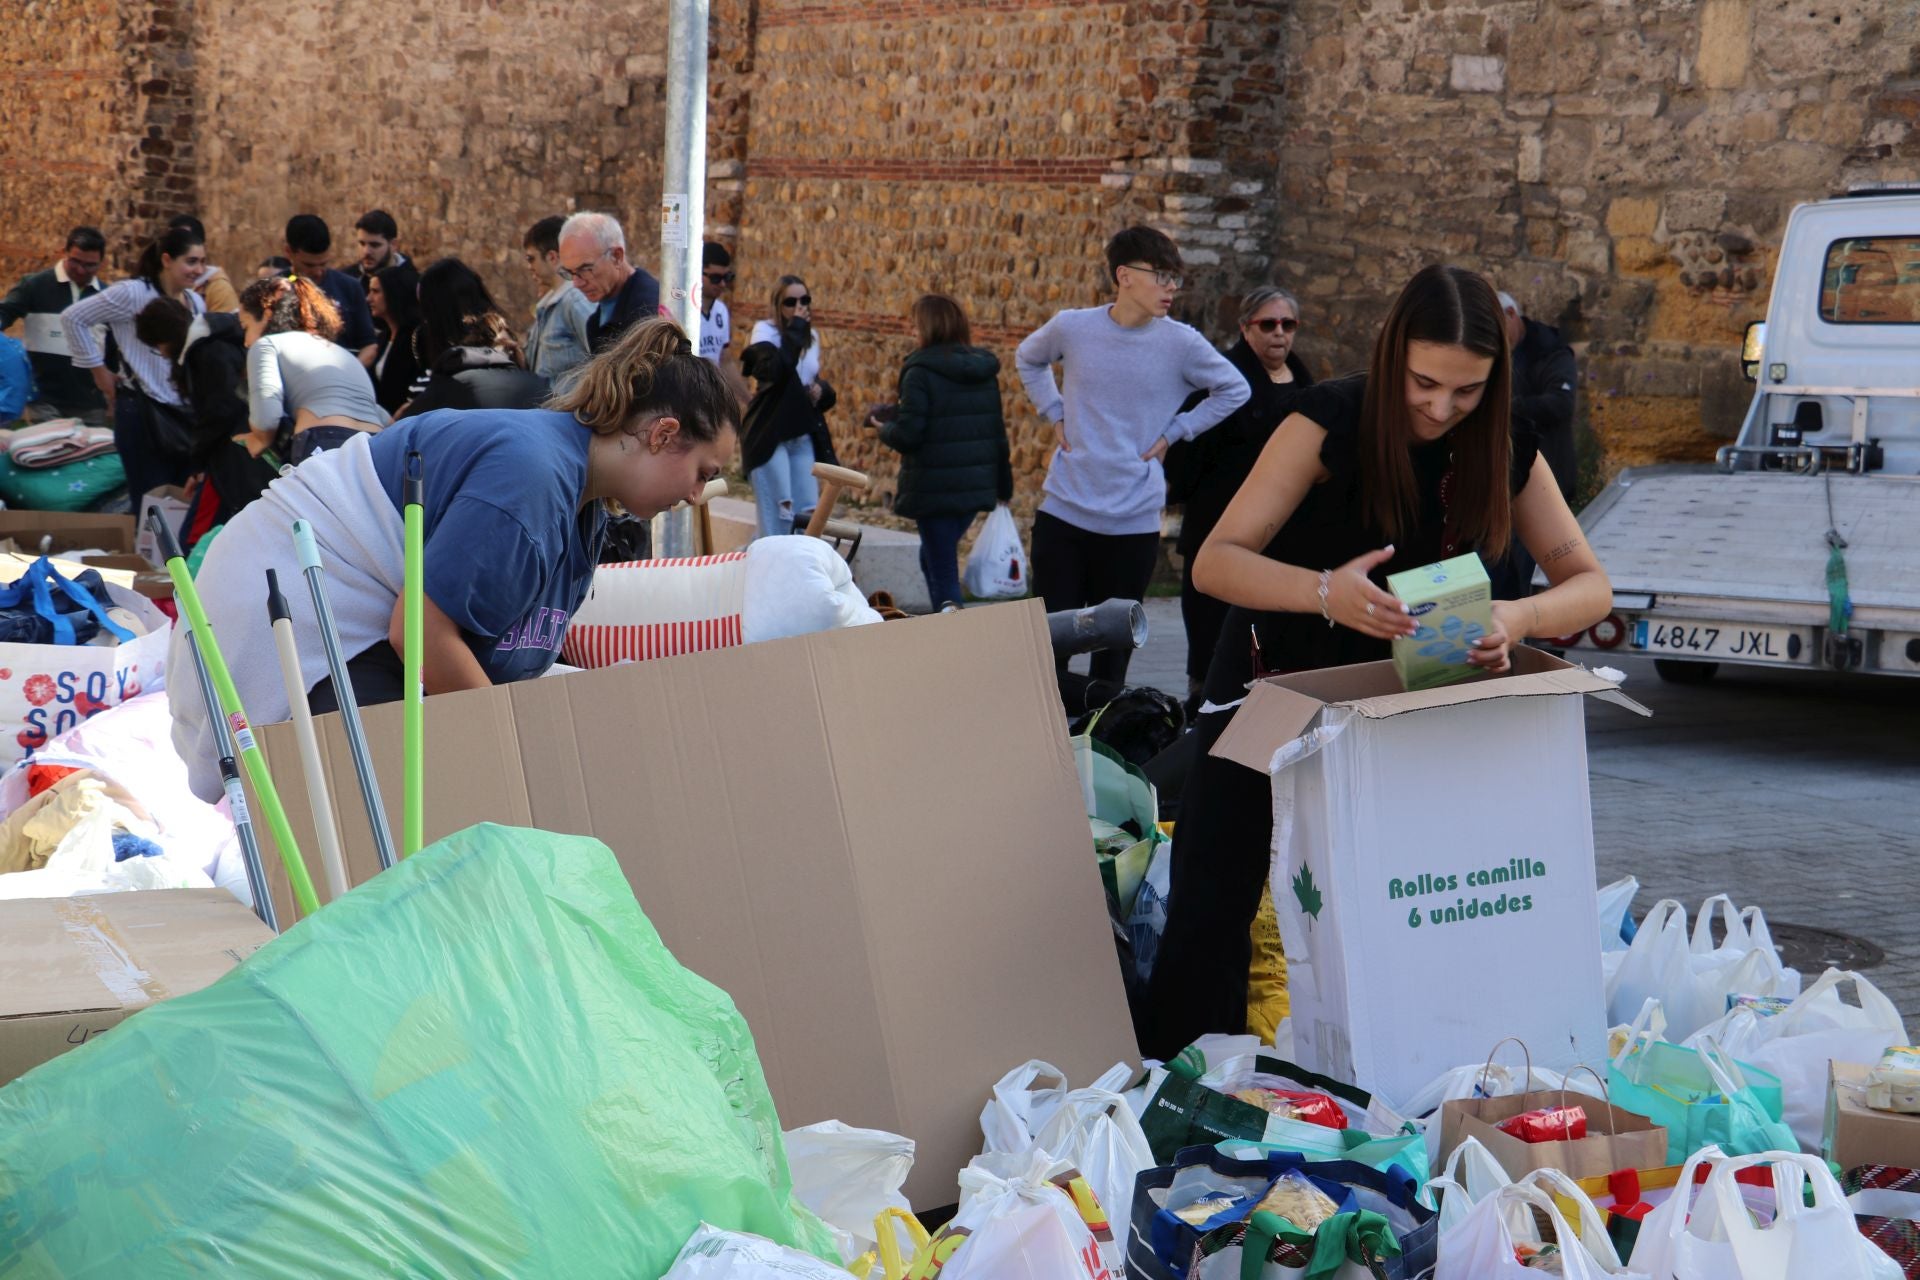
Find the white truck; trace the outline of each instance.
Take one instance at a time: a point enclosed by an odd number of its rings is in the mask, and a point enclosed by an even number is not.
[[[1766,321],[1749,327],[1741,359],[1756,392],[1735,442],[1719,450],[1715,465],[1657,465],[1625,471],[1580,515],[1582,527],[1613,582],[1614,608],[1604,621],[1563,643],[1587,657],[1624,652],[1652,656],[1663,679],[1704,682],[1724,663],[1784,668],[1920,675],[1920,188],[1858,191],[1794,209],[1782,244]]]

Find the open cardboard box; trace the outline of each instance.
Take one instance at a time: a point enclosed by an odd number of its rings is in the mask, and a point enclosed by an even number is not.
[[[16,509],[0,509],[0,540],[13,539],[21,553],[38,556],[43,538],[49,541],[47,551],[54,554],[79,550],[132,554],[135,540],[134,523],[132,516],[82,512],[52,512]]]
[[[1517,647],[1511,673],[1414,692],[1403,691],[1391,660],[1257,681],[1211,753],[1271,775],[1276,825],[1271,885],[1286,952],[1297,1061],[1312,1071],[1351,1081],[1399,1106],[1443,1071],[1481,1061],[1506,1036],[1522,1039],[1536,1063],[1558,1069],[1605,1061],[1607,1026],[1600,969],[1596,887],[1583,714],[1589,696],[1648,715],[1610,680],[1532,648]]]
[[[0,901],[0,1005],[0,1085],[106,1031],[149,1004],[199,990],[220,977],[273,936],[257,917],[224,889],[178,889]]]
[[[922,1209],[954,1202],[957,1172],[982,1146],[978,1115],[994,1081],[1026,1059],[1046,1059],[1081,1084],[1137,1052],[1059,700],[1042,606],[1031,601],[615,667],[429,698],[424,712],[428,841],[484,820],[596,836],[613,849],[643,908],[679,960],[730,993],[751,1027],[784,1125],[834,1119],[911,1136],[919,1148],[907,1195]],[[338,715],[318,717],[333,807],[356,884],[379,870]],[[290,725],[256,730],[318,886],[311,815]],[[401,707],[392,704],[364,711],[393,831],[400,832]],[[280,920],[295,919],[278,857],[260,824]]]

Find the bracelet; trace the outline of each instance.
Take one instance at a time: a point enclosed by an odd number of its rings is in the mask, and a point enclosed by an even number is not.
[[[1319,578],[1317,590],[1321,615],[1326,619],[1329,629],[1333,628],[1335,624],[1330,614],[1329,607],[1330,570],[1322,570],[1319,574]]]

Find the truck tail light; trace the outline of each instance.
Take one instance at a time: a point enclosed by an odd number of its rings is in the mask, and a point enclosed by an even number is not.
[[[1627,634],[1627,624],[1618,614],[1611,614],[1590,628],[1588,635],[1597,648],[1608,650],[1616,648],[1625,641]]]

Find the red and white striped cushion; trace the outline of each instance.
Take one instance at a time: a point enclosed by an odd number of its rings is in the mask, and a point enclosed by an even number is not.
[[[562,650],[562,661],[577,667],[593,668],[741,645],[747,552],[738,551],[718,555],[600,565],[590,594],[570,621]]]

